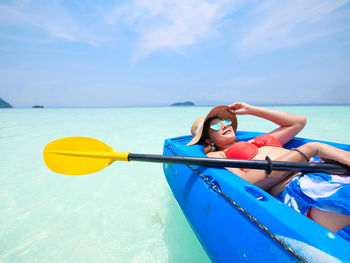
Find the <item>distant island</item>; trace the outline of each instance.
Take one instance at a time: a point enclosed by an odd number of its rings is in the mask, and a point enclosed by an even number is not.
[[[0,97],[0,108],[12,108],[14,107],[2,99]]]
[[[195,104],[194,103],[190,101],[185,101],[187,102],[177,102],[170,105],[172,106],[195,106]]]
[[[39,105],[36,105],[32,106],[32,108],[44,108],[44,106]]]

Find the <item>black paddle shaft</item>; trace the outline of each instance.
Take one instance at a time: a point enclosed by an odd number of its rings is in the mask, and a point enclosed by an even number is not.
[[[346,166],[334,164],[320,163],[284,162],[286,161],[272,161],[268,158],[265,160],[256,160],[234,159],[215,158],[197,157],[173,156],[130,153],[128,157],[129,161],[137,161],[161,163],[187,164],[211,167],[227,167],[251,169],[257,169],[264,170],[268,173],[272,171],[287,171],[309,173],[314,172],[343,175],[346,174],[350,174],[350,168]]]

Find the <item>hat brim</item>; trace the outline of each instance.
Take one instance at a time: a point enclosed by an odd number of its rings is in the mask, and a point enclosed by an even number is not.
[[[204,120],[197,129],[196,135],[192,138],[192,140],[186,145],[189,146],[193,145],[199,142],[201,138],[203,132],[203,128],[204,126],[205,120]]]
[[[233,113],[228,106],[224,105],[220,105],[213,108],[207,115],[204,120],[200,125],[202,126],[198,128],[198,131],[191,141],[186,145],[189,146],[196,144],[201,141],[203,135],[203,131],[205,124],[209,119],[216,118],[216,117],[222,119],[230,119],[232,123],[231,125],[234,131],[236,132],[237,128],[237,121],[236,114]]]

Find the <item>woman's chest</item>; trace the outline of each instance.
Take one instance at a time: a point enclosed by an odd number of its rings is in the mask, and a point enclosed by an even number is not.
[[[263,160],[268,156],[273,160],[275,160],[282,156],[286,153],[290,151],[289,150],[283,148],[271,146],[264,146],[258,149],[258,153],[256,155],[253,159],[256,160]]]

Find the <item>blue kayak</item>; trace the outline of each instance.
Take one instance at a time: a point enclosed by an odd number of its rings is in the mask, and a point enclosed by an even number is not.
[[[339,235],[335,234],[284,204],[268,193],[240,178],[224,168],[212,168],[194,165],[186,165],[165,163],[163,167],[165,175],[171,190],[198,239],[208,255],[213,262],[340,262],[350,262],[350,242]],[[165,140],[164,147],[164,155],[177,156],[187,156],[206,157],[201,145],[186,146],[193,136],[183,136]],[[249,140],[261,134],[253,132],[237,132],[236,136],[240,140]],[[284,148],[293,148],[314,140],[299,138],[295,138]],[[324,142],[346,150],[350,150],[349,145]]]

